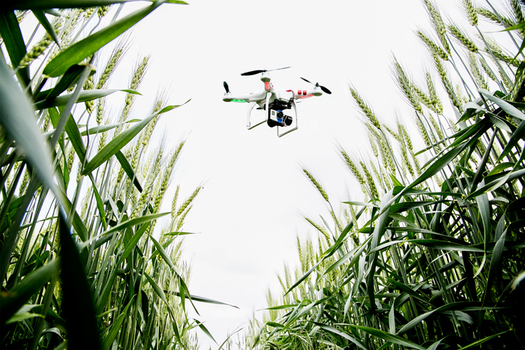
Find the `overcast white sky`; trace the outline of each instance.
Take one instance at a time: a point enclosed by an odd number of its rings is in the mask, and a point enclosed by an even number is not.
[[[428,27],[428,19],[420,0],[377,1],[249,0],[189,0],[190,5],[163,5],[134,29],[128,59],[151,54],[151,64],[141,91],[146,99],[153,99],[159,90],[169,90],[169,103],[181,103],[191,98],[189,104],[164,116],[156,136],[168,138],[168,147],[175,147],[182,138],[187,140],[186,146],[178,164],[172,184],[181,184],[182,198],[187,197],[198,185],[205,185],[186,221],[185,230],[200,233],[186,238],[184,255],[191,263],[190,292],[236,305],[241,309],[199,304],[200,317],[220,344],[232,331],[245,326],[254,312],[266,306],[265,296],[268,288],[279,291],[277,273],[282,272],[283,262],[296,263],[296,238],[317,234],[305,224],[304,215],[320,222],[319,215],[329,218],[324,201],[302,173],[302,167],[306,167],[326,189],[336,209],[341,201],[361,198],[360,190],[340,158],[337,149],[340,144],[352,155],[366,154],[369,147],[361,117],[353,104],[348,88],[350,82],[372,106],[381,120],[395,123],[396,117],[412,124],[412,117],[393,81],[391,71],[392,53],[416,77],[421,78],[430,63],[413,31],[421,27]],[[284,66],[293,68],[272,73],[272,83],[283,88],[304,89],[309,86],[298,77],[318,82],[332,90],[332,95],[309,99],[298,105],[300,129],[280,139],[276,137],[275,130],[263,125],[249,132],[245,127],[246,104],[223,103],[223,80],[227,81],[232,92],[249,92],[262,88],[259,76],[241,77],[240,73],[251,70],[279,68]],[[219,347],[201,336],[202,349]],[[446,0],[438,3],[456,7],[457,2]]]

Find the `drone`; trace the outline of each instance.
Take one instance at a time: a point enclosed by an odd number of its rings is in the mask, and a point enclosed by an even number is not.
[[[234,95],[230,92],[228,84],[224,81],[223,85],[225,89],[225,93],[223,97],[223,102],[228,102],[249,103],[247,114],[247,128],[250,130],[266,122],[269,127],[277,127],[277,136],[281,137],[289,133],[298,129],[298,123],[296,103],[308,98],[321,96],[324,94],[331,94],[331,91],[325,87],[301,77],[301,79],[315,86],[310,90],[287,90],[274,87],[271,81],[269,72],[289,68],[291,67],[284,67],[270,70],[261,69],[249,71],[241,74],[241,76],[249,76],[261,74],[261,80],[264,84],[264,88],[256,92],[236,95]],[[267,115],[266,119],[252,124],[252,112],[256,106],[258,109],[267,111]],[[288,110],[293,111],[293,117],[286,114]]]

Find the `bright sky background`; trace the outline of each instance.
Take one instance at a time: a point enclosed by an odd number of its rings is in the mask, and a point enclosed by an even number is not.
[[[294,265],[297,260],[296,238],[316,237],[316,231],[305,222],[303,215],[321,223],[320,214],[329,220],[326,204],[301,170],[305,166],[327,190],[336,211],[343,200],[362,199],[362,194],[338,153],[339,145],[352,155],[367,157],[369,146],[361,116],[353,103],[348,87],[351,83],[372,107],[382,121],[395,123],[397,117],[412,126],[412,116],[393,80],[392,69],[393,54],[416,79],[421,79],[431,63],[415,34],[416,29],[429,27],[427,15],[420,0],[377,1],[309,0],[189,0],[190,5],[163,5],[134,29],[127,59],[151,55],[151,63],[141,90],[146,101],[151,101],[159,91],[167,91],[170,104],[178,104],[192,98],[189,104],[162,117],[156,134],[158,139],[165,137],[168,148],[175,148],[182,138],[187,141],[173,179],[172,194],[176,183],[181,185],[181,200],[190,195],[197,186],[205,185],[186,220],[185,230],[198,233],[185,239],[185,257],[191,264],[192,275],[189,286],[192,293],[236,305],[241,309],[198,304],[200,316],[196,316],[212,333],[219,344],[239,327],[246,327],[254,312],[265,307],[268,287],[279,293],[277,274],[282,272],[284,262]],[[245,126],[246,104],[224,103],[222,81],[227,81],[233,93],[251,92],[262,88],[260,76],[241,77],[240,73],[256,69],[272,69],[285,66],[293,68],[271,73],[274,86],[290,89],[305,89],[310,86],[301,80],[301,76],[328,87],[333,94],[307,100],[298,104],[300,129],[280,139],[275,130],[263,125],[249,132]],[[219,347],[200,334],[201,349]],[[458,6],[459,1],[439,1],[442,10],[448,4],[447,12]],[[124,73],[132,77],[131,68]]]

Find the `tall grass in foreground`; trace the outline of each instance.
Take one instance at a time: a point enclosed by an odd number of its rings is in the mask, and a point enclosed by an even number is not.
[[[201,322],[187,318],[186,307],[196,301],[213,302],[204,298],[191,296],[186,285],[190,269],[179,261],[183,221],[199,188],[187,199],[172,198],[172,212],[159,212],[183,143],[174,151],[151,147],[149,142],[158,117],[179,106],[166,106],[161,98],[147,111],[136,111],[137,119],[130,118],[135,98],[148,64],[148,57],[138,62],[129,86],[125,90],[107,89],[108,82],[125,52],[125,45],[117,45],[107,61],[101,62],[101,48],[124,32],[164,2],[156,1],[125,17],[119,18],[119,11],[112,11],[113,19],[106,19],[109,7],[81,8],[77,6],[101,5],[100,1],[2,1],[0,20],[1,49],[8,57],[0,57],[0,182],[1,186],[0,215],[0,348],[5,349],[138,349],[197,348],[196,336],[192,330],[197,327],[207,332]],[[126,95],[121,111],[105,107],[105,97],[113,93]],[[39,21],[30,39],[23,37],[20,28],[32,14]],[[165,227],[155,229],[156,220],[162,217],[171,218]]]
[[[524,205],[525,176],[523,139],[525,127],[524,72],[525,64],[521,50],[524,32],[522,7],[518,0],[508,0],[506,10],[496,9],[488,0],[479,5],[470,0],[461,0],[467,22],[446,23],[434,1],[423,0],[435,32],[418,31],[418,36],[427,47],[435,69],[425,73],[422,85],[413,79],[399,62],[394,61],[393,70],[399,86],[413,110],[412,115],[419,129],[422,142],[413,138],[405,125],[382,123],[354,87],[350,88],[353,98],[366,119],[374,157],[370,159],[358,159],[341,149],[342,158],[363,189],[365,201],[346,201],[342,216],[329,209],[334,223],[322,225],[308,220],[319,233],[318,242],[298,242],[300,266],[295,272],[287,268],[281,280],[284,294],[277,298],[270,294],[267,315],[263,323],[252,327],[247,342],[257,349],[525,349],[525,294],[523,284],[525,266]],[[328,197],[316,179],[306,173],[326,202]],[[484,31],[480,21],[491,22],[492,28]],[[504,39],[511,44],[503,46],[497,44]],[[418,152],[415,144],[423,144],[422,149]]]

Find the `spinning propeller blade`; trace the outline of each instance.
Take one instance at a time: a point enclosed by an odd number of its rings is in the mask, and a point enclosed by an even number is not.
[[[284,67],[275,69],[268,70],[264,69],[255,70],[242,73],[241,76],[249,76],[254,75],[265,72],[286,69],[290,68],[292,66],[286,66],[288,67]]]
[[[261,73],[266,72],[266,70],[252,70],[254,71],[249,71],[241,74],[241,76],[249,76]]]
[[[327,88],[323,86],[319,85],[319,83],[315,83],[315,84],[311,82],[303,77],[301,77],[301,79],[309,83],[321,88],[321,90],[327,94],[331,94],[331,91]]]
[[[229,93],[230,92],[228,84],[227,84],[225,80],[223,83],[223,85],[226,91],[226,93]]]

